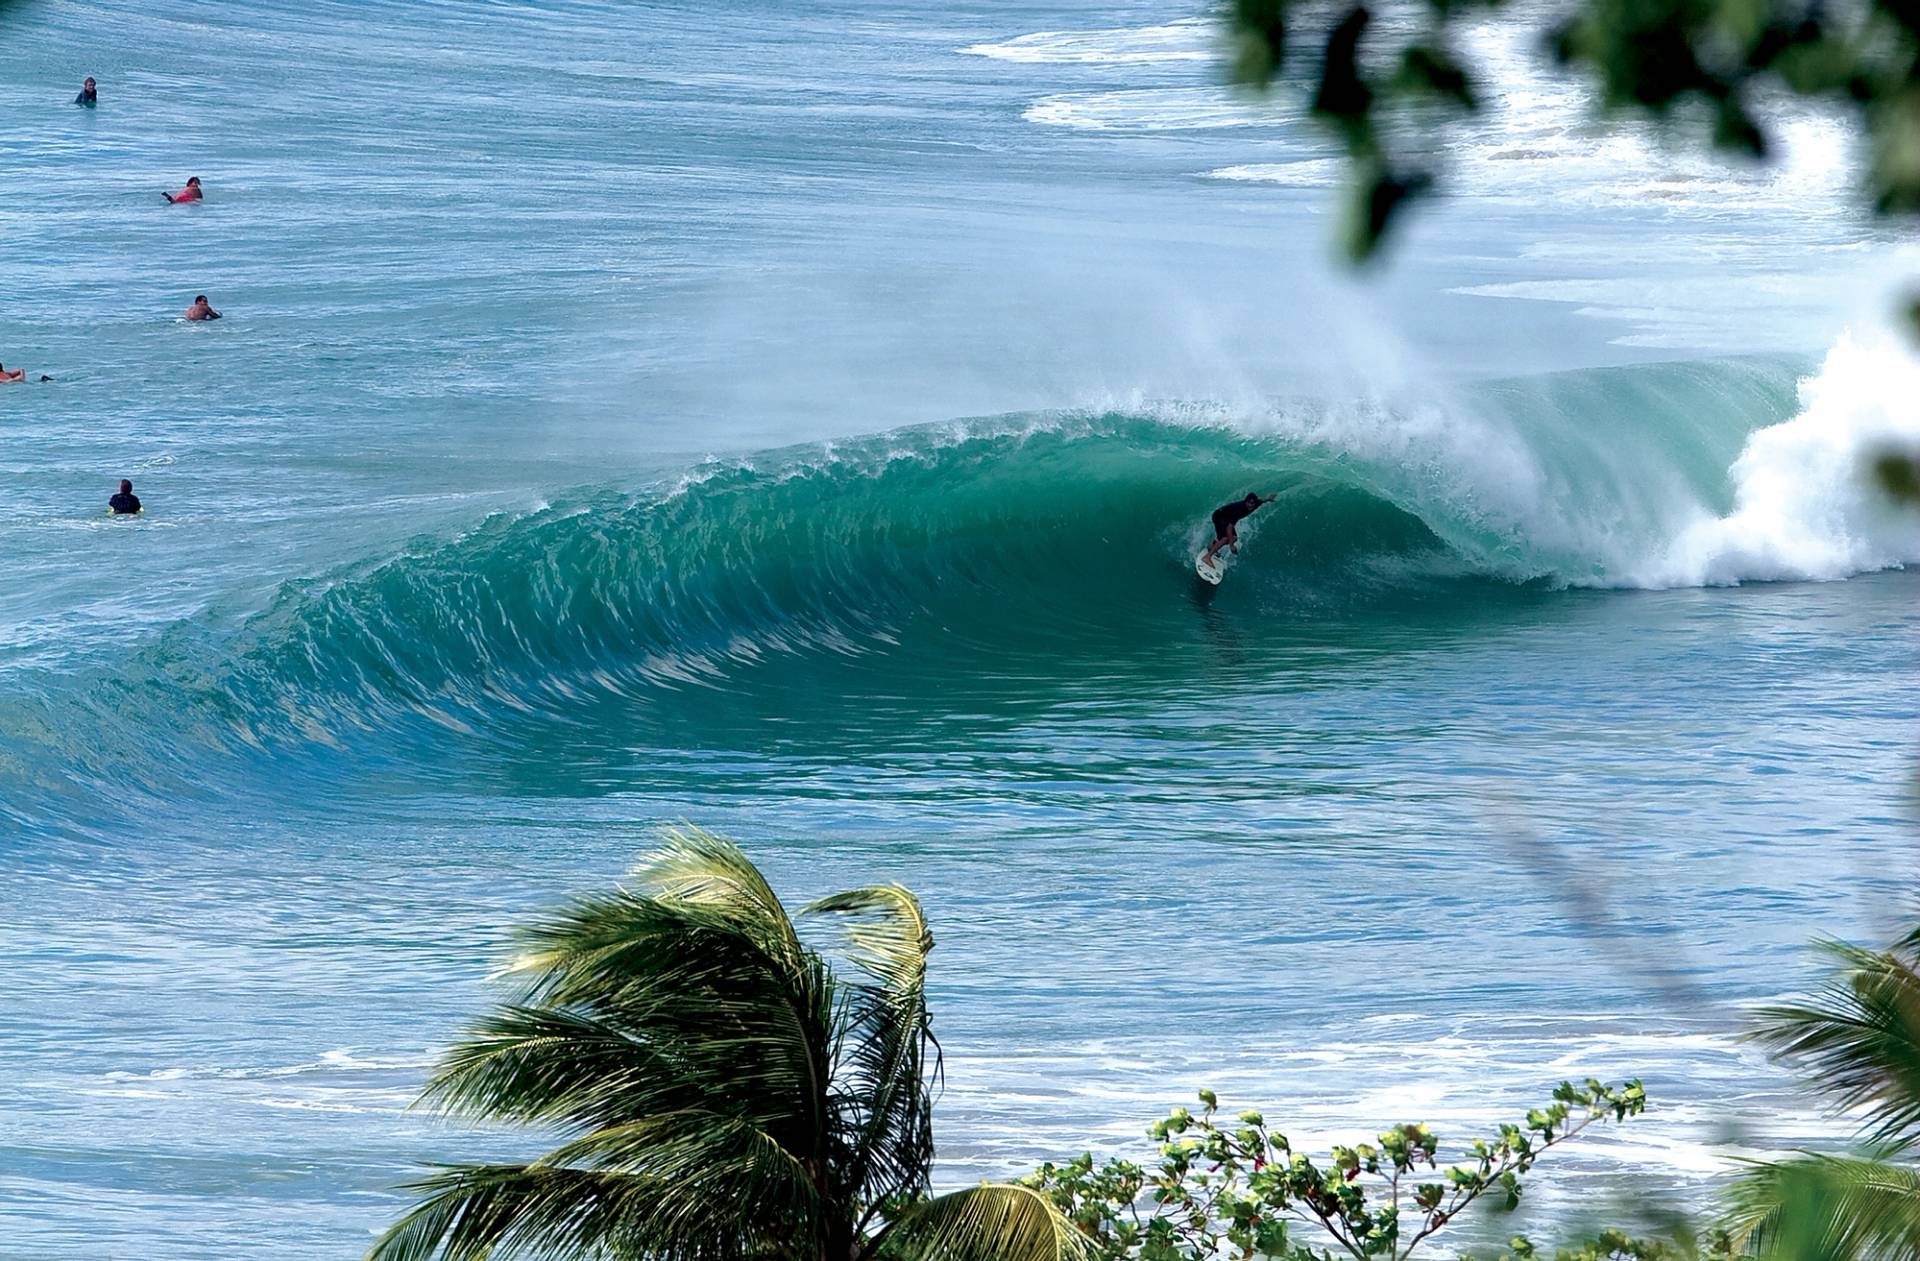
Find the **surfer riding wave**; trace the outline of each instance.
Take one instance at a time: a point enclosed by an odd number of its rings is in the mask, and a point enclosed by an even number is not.
[[[1237,525],[1264,504],[1275,501],[1275,494],[1264,497],[1250,491],[1244,498],[1223,505],[1210,515],[1216,536],[1204,553],[1202,563],[1212,567],[1219,552],[1223,547],[1229,547],[1236,555],[1239,550]]]

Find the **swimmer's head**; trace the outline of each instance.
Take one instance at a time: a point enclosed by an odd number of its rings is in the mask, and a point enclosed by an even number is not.
[[[86,88],[91,89],[95,87],[95,79],[87,76],[82,85]]]
[[[199,177],[195,176],[196,177],[190,177],[187,182],[187,186],[192,187],[199,187],[201,182]]]
[[[1258,506],[1261,501],[1257,493],[1251,492],[1244,498],[1243,503],[1248,506]]]
[[[197,305],[206,304],[208,300],[207,296],[203,294],[195,296],[194,303]]]
[[[131,493],[133,487],[129,479],[122,479],[119,485],[120,493]]]

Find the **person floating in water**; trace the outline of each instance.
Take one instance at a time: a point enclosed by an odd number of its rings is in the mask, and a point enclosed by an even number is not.
[[[79,93],[73,101],[74,105],[92,108],[97,106],[97,91],[95,81],[92,77],[86,77]]]
[[[211,307],[206,295],[197,295],[190,307],[183,314],[182,318],[188,321],[198,321],[217,320],[222,318],[221,313]]]
[[[26,378],[26,371],[21,369],[7,370],[0,364],[0,383],[11,383],[24,382]]]
[[[190,177],[183,189],[175,193],[162,193],[163,198],[171,204],[187,204],[203,201],[200,177]]]
[[[119,492],[109,499],[109,510],[114,515],[133,515],[142,512],[141,501],[133,494],[131,481],[123,478],[119,484]]]
[[[1266,503],[1272,502],[1278,496],[1263,497],[1251,492],[1242,499],[1228,503],[1213,512],[1211,517],[1216,536],[1204,554],[1203,563],[1212,565],[1222,547],[1230,547],[1234,553],[1238,554],[1237,524]]]

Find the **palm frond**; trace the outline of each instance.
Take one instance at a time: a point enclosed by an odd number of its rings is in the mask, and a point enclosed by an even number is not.
[[[785,1222],[796,1237],[808,1233],[805,1224],[819,1225],[826,1211],[806,1164],[770,1135],[746,1122],[700,1109],[686,1109],[600,1130],[562,1145],[531,1167],[580,1167],[647,1175],[662,1187],[655,1215],[691,1220],[738,1214]]]
[[[1812,1087],[1828,1097],[1836,1111],[1863,1110],[1869,1143],[1909,1148],[1920,1142],[1920,975],[1894,951],[1873,951],[1834,940],[1819,944],[1834,963],[1829,977],[1807,1002],[1767,1007],[1756,1013],[1758,1024],[1749,1037],[1804,1071]]]
[[[890,990],[901,991],[918,990],[924,983],[927,957],[934,943],[922,906],[911,892],[895,883],[850,890],[822,898],[802,908],[801,915],[834,915],[842,918],[849,946],[848,959]]]
[[[1090,1255],[1085,1237],[1067,1221],[1044,1195],[1033,1189],[1008,1184],[988,1183],[921,1202],[902,1215],[877,1239],[871,1255],[890,1261],[1077,1261]]]
[[[444,1057],[416,1104],[474,1120],[549,1123],[562,1120],[589,1127],[615,1124],[686,1105],[688,1092],[676,1058],[665,1053],[654,1039],[636,1036],[585,1013],[566,1009],[506,1005],[480,1020]]]
[[[1752,1255],[1786,1261],[1904,1261],[1920,1254],[1920,1171],[1878,1161],[1807,1154],[1785,1161],[1754,1164],[1727,1191],[1727,1227]]]
[[[926,958],[934,943],[922,907],[912,893],[896,884],[845,891],[803,907],[802,916],[831,915],[841,920],[846,935],[848,960],[871,980],[847,987],[841,1055],[835,1066],[836,1108],[845,1131],[850,1180],[874,1204],[899,1194],[924,1191],[933,1155],[932,1084],[939,1074],[938,1042],[932,1037],[925,999]],[[930,1074],[927,1061],[930,1046],[934,1057]]]
[[[381,1237],[368,1254],[368,1261],[502,1261],[506,1258],[564,1261],[619,1255],[634,1224],[646,1221],[655,1205],[658,1188],[650,1180],[623,1174],[499,1165],[451,1167],[408,1186],[426,1197]]]
[[[654,1094],[683,1106],[723,1094],[738,1101],[739,1114],[771,1127],[784,1116],[816,1133],[825,1133],[839,998],[827,963],[811,950],[788,954],[778,933],[761,932],[707,906],[668,902],[624,892],[576,900],[562,911],[521,931],[522,940],[535,948],[521,960],[525,1009],[572,1013],[651,1050],[644,1066]],[[495,1089],[513,1078],[474,1070],[485,1063],[489,1032],[484,1026],[452,1053],[430,1090],[443,1105],[483,1109],[507,1105]],[[574,1118],[594,1123],[619,1115],[604,1091],[580,1100]],[[628,1062],[640,1067],[638,1052]]]
[[[643,893],[665,902],[709,908],[735,921],[772,934],[786,951],[798,951],[800,945],[785,907],[752,861],[731,841],[693,826],[663,828],[659,847],[644,857],[631,871],[629,878]]]
[[[539,1165],[452,1166],[408,1186],[426,1197],[377,1241],[367,1261],[506,1261],[509,1257],[537,1261],[631,1261],[774,1261],[810,1252],[807,1243],[822,1226],[819,1217],[782,1215],[778,1201],[743,1198],[716,1181],[696,1186],[651,1174],[619,1170],[588,1170]],[[713,1167],[740,1172],[724,1157]],[[779,1177],[758,1183],[772,1190]]]

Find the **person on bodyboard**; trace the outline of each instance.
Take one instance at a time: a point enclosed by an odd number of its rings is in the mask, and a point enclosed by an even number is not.
[[[1237,524],[1263,505],[1274,501],[1278,495],[1262,497],[1250,491],[1244,498],[1224,505],[1212,513],[1211,518],[1216,536],[1201,558],[1201,565],[1211,568],[1216,566],[1218,552],[1224,547],[1230,547],[1234,554],[1239,553]]]

